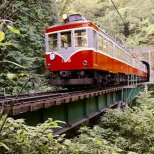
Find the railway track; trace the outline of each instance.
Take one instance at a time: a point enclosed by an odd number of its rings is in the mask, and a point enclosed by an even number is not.
[[[64,90],[60,91],[54,91],[50,92],[52,91],[44,92],[32,93],[26,94],[22,94],[18,95],[18,98],[34,97],[41,96],[48,94],[47,95],[52,93],[52,94],[64,92],[68,92],[68,90]],[[9,95],[3,96],[5,95],[0,95],[0,101],[7,99],[12,99],[16,97],[17,95]]]
[[[9,102],[13,101],[17,102],[15,104],[21,103],[25,103],[31,101],[45,99],[49,99],[59,97],[65,97],[71,94],[75,93],[86,92],[84,91],[75,91],[71,92],[67,90],[66,91],[62,91],[50,92],[37,93],[31,94],[23,94],[18,96],[18,97],[15,95],[5,96],[7,97],[3,96],[0,96],[0,105],[3,101],[3,103],[5,102]]]
[[[23,94],[18,96],[14,95],[4,96],[0,96],[0,106],[5,103],[7,103],[9,106],[9,103],[14,102],[14,105],[23,104],[29,103],[30,102],[32,103],[36,101],[40,101],[44,100],[43,101],[55,99],[59,99],[62,98],[60,99],[66,98],[72,95],[78,95],[88,93],[95,91],[97,91],[100,89],[93,89],[89,90],[87,89],[85,90],[75,90],[71,91],[67,90],[58,91],[50,92],[37,93],[29,94]],[[107,89],[106,87],[104,90]],[[111,90],[111,87],[110,88]]]
[[[104,87],[103,89],[98,88],[92,89],[75,90],[71,91],[67,90],[50,92],[40,93],[28,94],[16,96],[11,96],[3,97],[5,96],[0,96],[0,110],[5,107],[5,108],[10,106],[10,104],[13,104],[13,106],[10,113],[11,115],[15,115],[27,112],[35,111],[44,108],[48,108],[55,105],[59,105],[65,103],[67,103],[89,98],[92,97],[97,96],[111,92],[117,91],[120,90],[126,86],[126,85],[119,85],[115,87],[115,86]]]
[[[93,89],[77,90],[71,90],[73,91],[67,90],[55,91],[49,92],[51,91],[47,92],[44,92],[40,93],[42,92],[37,93],[23,94],[17,96],[15,95],[10,95],[6,96],[0,95],[0,105],[5,102],[9,103],[10,102],[15,101],[15,104],[22,103],[24,103],[35,100],[48,99],[56,98],[61,97],[67,97],[67,96],[75,94],[75,95],[79,95],[81,92],[81,94],[86,93],[93,92],[97,91],[110,89],[115,88],[115,86],[111,86],[107,87],[102,88],[104,89],[97,88]],[[121,86],[116,87],[118,88],[123,87]]]
[[[57,97],[65,97],[69,95],[75,94],[77,95],[81,93],[81,94],[86,93],[93,92],[97,91],[108,90],[116,88],[121,88],[127,86],[125,85],[119,85],[117,86],[111,86],[100,88],[91,89],[77,90],[70,90],[72,91],[68,90],[55,91],[43,92],[36,93],[22,94],[18,96],[18,97],[15,95],[10,95],[6,96],[0,95],[0,104],[5,101],[13,101],[11,100],[15,101],[16,96],[17,97],[16,101],[17,102],[25,102],[25,104],[27,100],[27,102],[32,101],[36,99],[45,99]]]

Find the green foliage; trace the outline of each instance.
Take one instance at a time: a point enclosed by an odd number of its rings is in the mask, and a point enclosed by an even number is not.
[[[0,42],[4,40],[5,38],[5,33],[1,31],[0,32]]]
[[[69,144],[69,152],[72,153],[78,153],[85,154],[83,153],[91,154],[100,153],[111,154],[115,154],[119,153],[119,154],[123,152],[123,150],[117,147],[118,146],[113,144],[102,136],[106,133],[104,129],[103,129],[100,127],[96,126],[92,129],[85,127],[81,128],[80,132],[83,133],[78,137],[75,138],[71,141],[73,142]]]
[[[16,29],[13,27],[9,25],[7,26],[10,31],[14,33],[19,35],[20,33],[21,32],[17,29]]]
[[[53,129],[59,127],[57,123],[61,123],[61,121],[53,121],[50,117],[45,123],[41,124],[40,124],[35,127],[25,125],[25,123],[23,119],[19,119],[15,120],[11,118],[8,118],[6,123],[1,133],[0,140],[0,149],[1,153],[32,154],[38,154],[36,153],[43,154],[60,154],[58,153],[64,154],[68,153],[72,154],[89,153],[99,153],[103,152],[107,154],[111,153],[116,154],[116,152],[120,152],[123,151],[105,140],[101,140],[100,136],[97,135],[97,131],[91,131],[87,129],[86,128],[87,133],[79,137],[72,140],[62,138],[65,136],[61,136],[55,137],[53,134]],[[0,126],[1,126],[4,118],[4,116],[0,122]],[[84,127],[82,130],[83,131]]]
[[[9,30],[13,33],[16,34],[20,34],[20,31],[19,30],[14,28],[14,27],[11,26],[6,24],[5,22],[7,21],[4,20],[0,20],[1,24],[0,25],[0,46],[4,46],[13,45],[12,43],[8,42],[1,42],[4,41],[6,37],[5,38],[5,33],[1,30],[5,30],[4,29],[5,24]],[[12,23],[12,22],[8,20],[8,21]]]
[[[14,94],[14,95],[19,93],[25,82],[26,81],[28,80],[31,75],[29,72],[25,73],[14,73],[0,74],[1,77],[2,75],[2,78],[0,78],[0,81],[4,84],[1,86],[6,88],[2,88],[1,91],[3,91],[3,94],[7,96],[9,93]],[[48,81],[48,80],[45,75],[41,75],[37,74],[36,75],[32,75],[33,77],[25,86],[25,87],[22,91],[22,93],[36,93],[41,91],[42,92],[51,91],[55,91],[56,89],[56,87],[46,86],[49,84]]]
[[[37,125],[36,127],[29,126],[25,125],[25,123],[23,119],[19,119],[15,120],[11,118],[8,118],[6,123],[1,133],[0,140],[0,152],[3,153],[30,154],[38,154],[36,153],[42,154],[46,154],[50,153],[51,154],[53,153],[54,154],[58,153],[63,150],[63,148],[60,143],[64,140],[63,137],[55,138],[53,135],[53,128],[55,128],[59,127],[57,122],[52,120],[50,117],[45,123]],[[4,118],[2,118],[2,120],[0,122],[0,127],[1,125]]]
[[[153,115],[154,109],[148,109],[145,107],[140,108],[142,109],[137,108],[132,109],[128,108],[123,112],[119,110],[117,110],[109,111],[106,117],[102,118],[102,123],[99,125],[111,130],[111,134],[115,133],[116,134],[112,136],[112,143],[117,143],[117,146],[121,148],[126,151],[132,151],[136,152],[143,153],[149,152],[149,150],[154,144],[154,124],[153,126],[154,121],[154,117]],[[108,140],[110,137],[111,136],[108,136]],[[113,138],[114,136],[114,140]]]
[[[140,94],[134,101],[136,105],[136,106],[140,107],[145,106],[149,108],[150,109],[154,108],[154,92],[152,91],[147,92],[149,93],[143,93],[145,92],[141,93]]]
[[[39,78],[40,74],[44,73],[45,65],[44,56],[45,58],[44,43],[44,36],[43,34],[46,27],[55,23],[57,19],[57,14],[56,5],[54,0],[37,1],[33,0],[31,1],[21,0],[13,1],[13,5],[9,5],[10,0],[6,0],[1,7],[0,12],[0,17],[5,19],[9,18],[13,14],[12,18],[13,24],[13,28],[10,24],[4,27],[3,32],[5,32],[5,41],[8,41],[3,43],[4,39],[4,35],[1,31],[0,35],[0,39],[3,40],[0,44],[0,61],[4,62],[0,64],[1,73],[0,76],[0,93],[4,95],[4,92],[9,94],[13,94],[24,84],[25,78],[21,79],[21,77],[17,78],[11,79],[11,81],[7,78],[7,74],[20,74],[22,73],[28,76],[31,74],[39,74],[35,76]],[[29,92],[30,88],[33,89],[34,85],[29,83],[29,87],[28,85],[23,92]],[[34,80],[46,80],[41,78],[39,79]],[[7,63],[11,61],[13,63]],[[47,85],[46,88],[50,88]],[[9,8],[7,11],[7,6]],[[4,13],[6,15],[3,17]],[[8,23],[8,20],[5,21]],[[20,31],[17,29],[20,28]],[[14,46],[7,46],[12,45]]]

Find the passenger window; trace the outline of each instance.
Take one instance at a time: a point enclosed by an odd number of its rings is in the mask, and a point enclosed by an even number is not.
[[[98,48],[99,50],[103,50],[103,40],[102,36],[98,35]]]
[[[61,48],[64,48],[71,47],[71,31],[66,31],[68,32],[62,32],[61,35]]]
[[[123,60],[123,52],[119,47],[119,56],[120,60]]]
[[[116,48],[116,50],[115,54],[116,58],[119,58],[120,60],[121,53],[120,55],[120,50],[117,46]]]
[[[121,57],[122,55],[121,60],[125,61],[125,52],[124,51],[120,49],[121,51]]]
[[[49,42],[49,47],[53,52],[53,50],[57,50],[58,48],[58,37],[57,33],[53,33],[55,34],[49,34],[49,40],[48,38]]]
[[[97,44],[97,34],[94,30],[93,32],[93,46],[96,50]]]
[[[104,37],[103,42],[103,48],[104,52],[108,52],[108,42]]]
[[[112,42],[109,41],[109,54],[112,55],[113,46]]]
[[[124,59],[123,57],[124,61],[127,61],[127,53],[123,51],[124,53]]]
[[[130,58],[128,54],[126,54],[126,61],[129,65],[130,61]]]
[[[76,30],[75,33],[75,47],[87,47],[87,43],[86,34],[86,30]]]

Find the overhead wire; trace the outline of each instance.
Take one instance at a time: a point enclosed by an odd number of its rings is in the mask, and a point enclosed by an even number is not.
[[[26,12],[26,11],[21,8],[19,9],[28,16],[34,19],[43,25],[47,26],[46,25],[44,22],[44,21],[41,20],[34,15]],[[45,6],[41,0],[39,0],[39,3],[43,4],[40,6],[42,7],[48,7],[46,6]],[[23,6],[27,7],[24,5],[23,5]]]
[[[112,1],[114,0],[111,0],[112,3],[115,9],[119,15],[124,25],[125,26],[126,26],[126,22],[124,20],[122,16],[118,10],[114,2]],[[131,37],[134,41],[137,46],[139,45],[137,43],[133,36],[130,35]],[[141,49],[139,47],[140,53],[142,56],[143,58],[144,56]]]
[[[26,12],[21,8],[20,9],[21,11],[28,16],[34,19],[40,23],[46,26],[46,24],[35,16],[31,14]]]
[[[19,12],[21,11],[18,9],[17,9],[13,12],[12,12],[11,16],[10,14],[8,18],[11,20],[13,20],[13,17]]]
[[[5,10],[9,5],[12,1],[10,0],[11,1],[7,3],[6,0],[0,7],[0,14],[2,15],[3,14]]]
[[[13,11],[10,15],[6,17],[7,12],[13,5],[15,1],[14,0],[10,0],[6,5],[1,12],[1,15],[3,12],[3,16],[0,18],[10,18],[8,19],[13,18],[13,16],[19,12],[20,11],[27,15],[28,16],[34,19],[40,23],[44,25],[47,25],[45,23],[32,14],[28,13],[20,7],[22,7],[21,5],[19,8],[15,8],[17,9]]]

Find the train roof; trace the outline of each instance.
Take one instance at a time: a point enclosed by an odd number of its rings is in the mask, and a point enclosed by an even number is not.
[[[71,29],[85,27],[90,27],[96,30],[97,32],[99,29],[99,28],[91,22],[89,21],[75,21],[73,22],[69,22],[55,25],[50,27],[45,30],[45,33],[50,33],[63,30]]]

